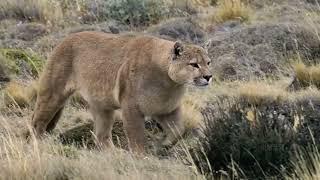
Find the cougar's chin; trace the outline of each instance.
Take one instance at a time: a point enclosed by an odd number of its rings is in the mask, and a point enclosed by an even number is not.
[[[207,79],[201,78],[196,78],[193,82],[194,85],[198,87],[204,87],[209,85],[210,83],[210,81],[205,80]]]

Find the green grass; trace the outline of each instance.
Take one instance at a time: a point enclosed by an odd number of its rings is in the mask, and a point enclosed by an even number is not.
[[[23,50],[17,49],[0,49],[0,60],[2,55],[2,61],[4,61],[5,66],[7,66],[10,71],[16,74],[18,74],[20,73],[19,60],[21,61],[21,60],[27,63],[31,69],[31,72],[34,77],[38,77],[42,69],[44,64],[44,60],[34,53],[32,52],[28,52]]]

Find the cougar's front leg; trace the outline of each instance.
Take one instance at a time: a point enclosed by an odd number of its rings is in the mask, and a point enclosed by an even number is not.
[[[161,144],[164,146],[169,146],[175,144],[184,133],[185,129],[185,127],[181,118],[181,109],[179,106],[178,108],[171,112],[172,113],[156,116],[155,118],[159,124],[160,124],[164,131],[166,135],[166,136],[164,139]]]
[[[145,126],[144,121],[144,115],[141,113],[136,105],[128,105],[123,108],[124,126],[126,133],[129,145],[129,150],[133,152],[140,153],[144,153],[144,142],[145,144],[144,130]]]

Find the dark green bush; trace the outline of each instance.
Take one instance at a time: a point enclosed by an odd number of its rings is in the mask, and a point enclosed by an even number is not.
[[[297,148],[304,149],[314,144],[319,145],[319,139],[314,142],[310,135],[310,130],[315,132],[320,122],[315,119],[320,117],[319,113],[320,109],[319,103],[314,100],[312,105],[306,101],[294,103],[285,102],[279,103],[273,102],[269,104],[262,104],[254,107],[244,100],[225,99],[220,102],[212,104],[206,108],[203,112],[205,119],[204,135],[200,140],[203,150],[199,150],[198,157],[195,158],[197,166],[206,174],[212,176],[219,174],[224,171],[239,178],[245,178],[264,179],[267,177],[283,177],[283,175],[292,172],[293,164]],[[294,124],[297,117],[303,117],[300,121],[299,125]],[[314,139],[318,139],[319,133],[314,133]]]

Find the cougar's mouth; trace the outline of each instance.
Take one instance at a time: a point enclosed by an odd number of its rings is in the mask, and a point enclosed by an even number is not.
[[[200,77],[202,78],[198,78],[194,79],[194,85],[200,87],[204,87],[209,85],[211,81],[211,78],[209,81],[204,78]]]

